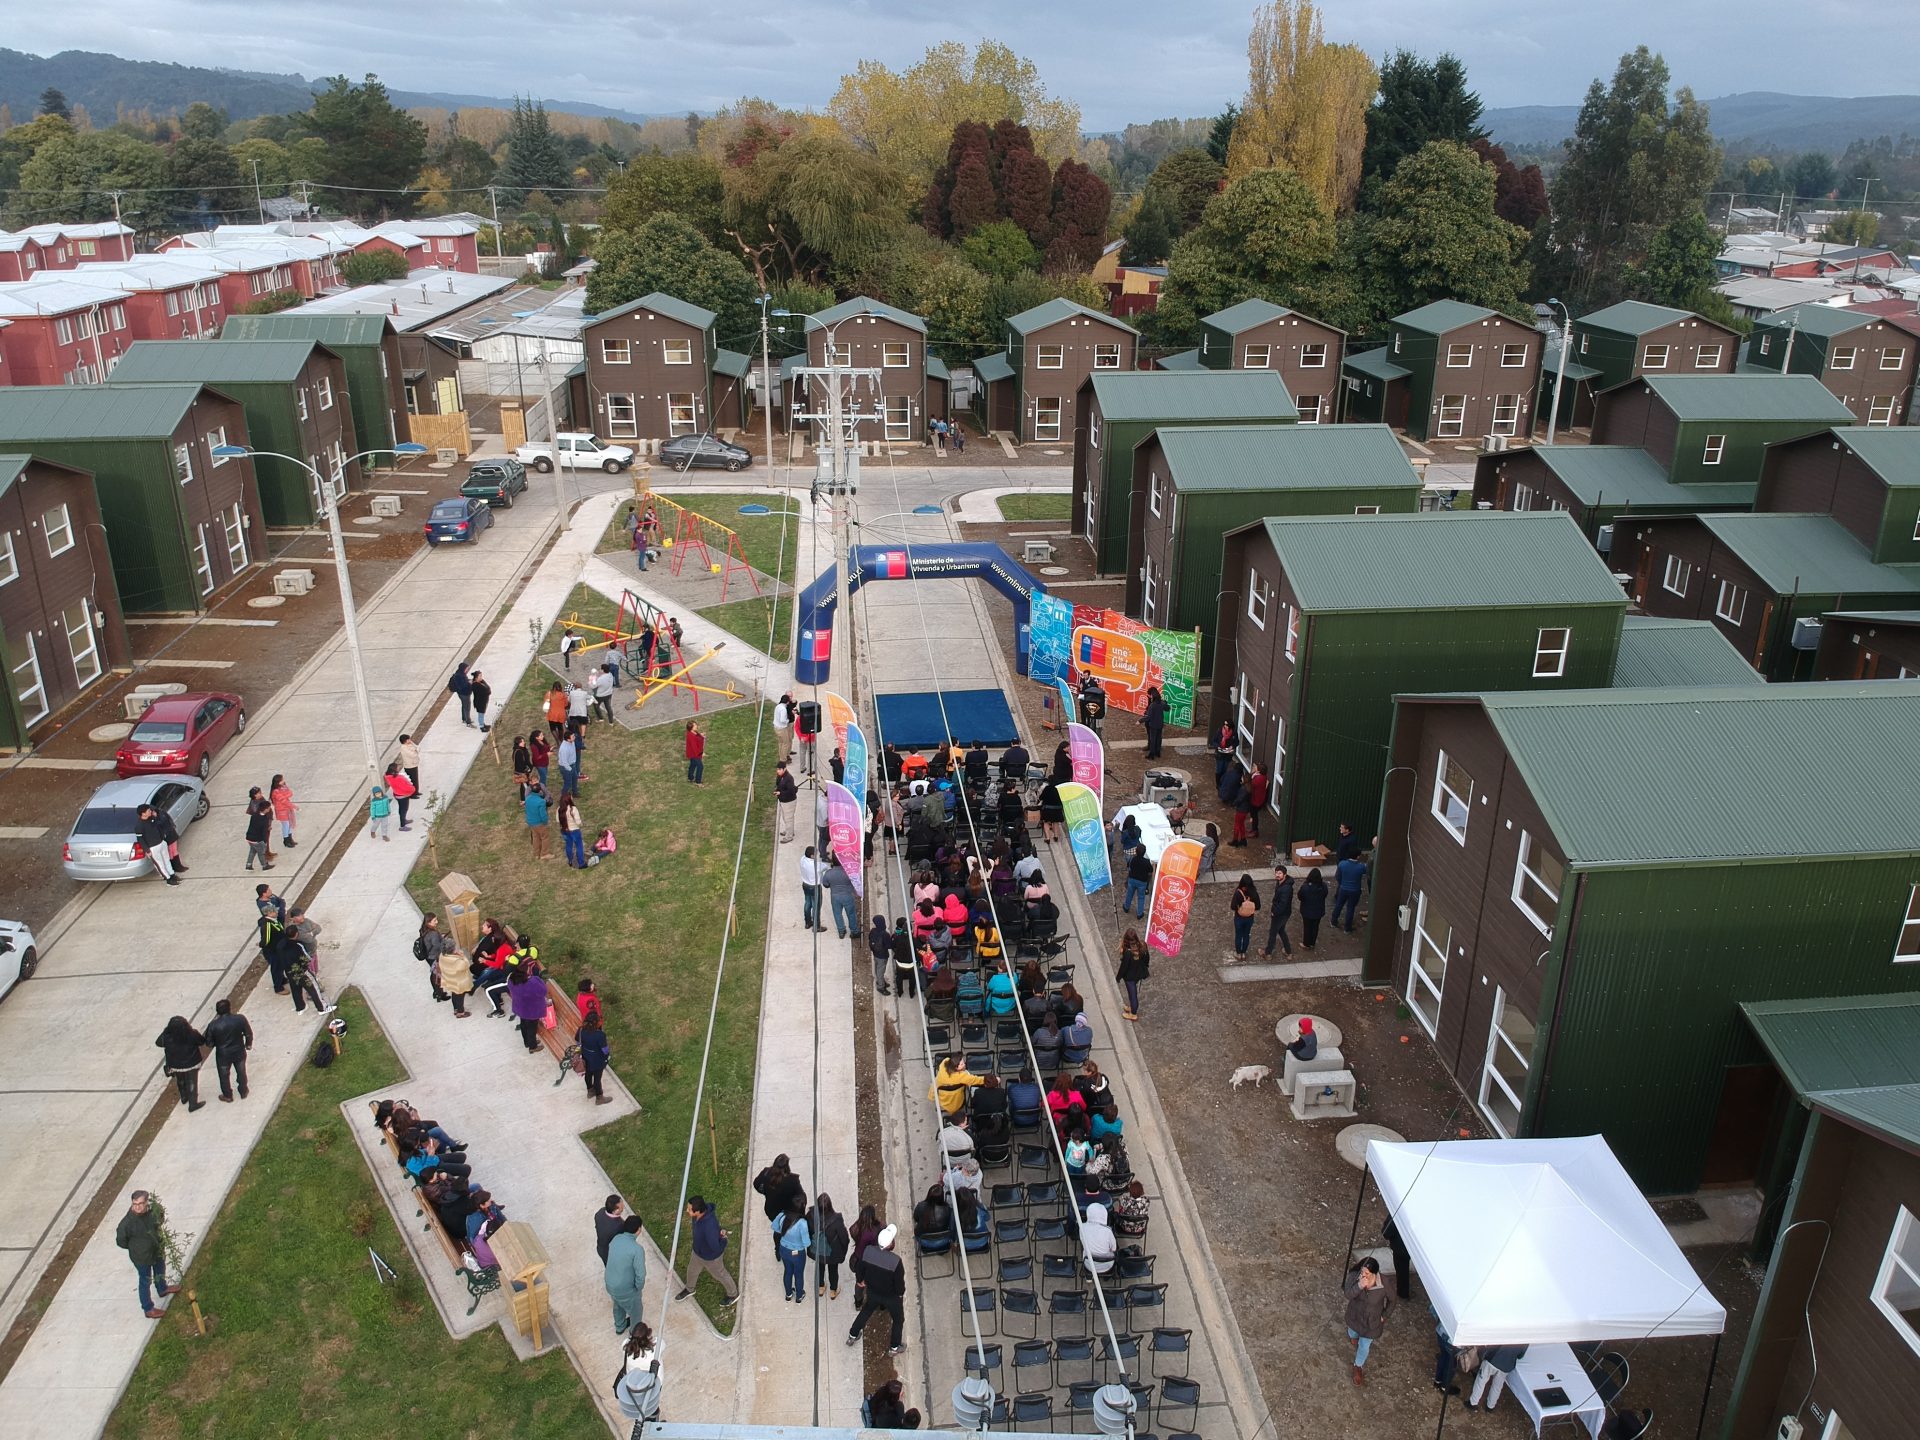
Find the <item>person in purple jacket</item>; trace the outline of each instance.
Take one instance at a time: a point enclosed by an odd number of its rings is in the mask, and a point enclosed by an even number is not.
[[[548,1003],[546,982],[535,965],[518,965],[510,972],[507,986],[512,1013],[519,1023],[520,1035],[529,1054],[541,1049],[536,1032],[545,1019]]]

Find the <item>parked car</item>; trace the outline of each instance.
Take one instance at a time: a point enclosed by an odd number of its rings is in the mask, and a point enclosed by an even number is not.
[[[512,508],[514,495],[527,488],[526,469],[519,460],[511,458],[497,458],[474,462],[460,488],[461,495],[486,500],[488,504]]]
[[[691,468],[717,468],[733,471],[744,469],[752,462],[751,453],[743,447],[720,440],[710,433],[675,437],[663,442],[660,452],[661,465],[684,471]]]
[[[110,881],[136,878],[157,872],[136,833],[138,807],[148,803],[170,814],[177,829],[184,835],[190,823],[207,815],[210,807],[201,779],[178,775],[115,780],[99,787],[74,822],[63,848],[63,871],[72,879],[87,881]]]
[[[563,432],[556,435],[551,443],[541,442],[525,444],[515,449],[514,458],[542,473],[551,473],[556,467],[570,469],[601,469],[609,473],[617,473],[630,467],[634,461],[634,451],[627,447],[606,445],[590,432]]]
[[[121,778],[158,774],[193,774],[204,780],[210,772],[212,757],[246,728],[247,716],[241,696],[224,692],[191,692],[157,698],[147,708],[116,752],[116,772]]]
[[[436,502],[424,526],[427,543],[431,546],[447,543],[470,542],[493,523],[493,516],[487,500],[463,496]]]
[[[26,925],[17,921],[0,919],[0,997],[4,997],[16,984],[31,977],[38,963],[38,955],[34,935]]]

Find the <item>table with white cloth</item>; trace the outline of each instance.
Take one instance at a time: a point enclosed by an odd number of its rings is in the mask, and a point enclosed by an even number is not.
[[[1520,1359],[1508,1386],[1532,1421],[1537,1436],[1545,1420],[1577,1414],[1593,1437],[1597,1440],[1606,1421],[1606,1408],[1593,1382],[1570,1347],[1563,1342],[1531,1343]],[[1543,1405],[1536,1392],[1557,1387],[1568,1395],[1567,1404]]]
[[[1121,807],[1114,815],[1110,834],[1116,837],[1127,816],[1132,815],[1140,831],[1140,844],[1145,846],[1149,859],[1157,865],[1164,850],[1176,837],[1166,811],[1157,804],[1134,804]],[[1117,868],[1124,875],[1124,858]]]

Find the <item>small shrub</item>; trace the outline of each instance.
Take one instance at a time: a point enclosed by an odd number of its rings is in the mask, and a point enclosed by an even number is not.
[[[351,1233],[358,1238],[366,1238],[372,1234],[375,1226],[375,1212],[373,1206],[364,1199],[357,1199],[348,1206],[347,1219]]]
[[[344,258],[339,267],[343,278],[353,285],[365,285],[406,278],[409,272],[405,258],[395,252],[377,249],[356,253]]]

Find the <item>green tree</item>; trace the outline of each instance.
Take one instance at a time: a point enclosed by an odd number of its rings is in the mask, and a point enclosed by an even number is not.
[[[1389,178],[1400,161],[1434,140],[1448,140],[1468,145],[1483,137],[1481,99],[1467,85],[1465,67],[1457,57],[1445,52],[1430,62],[1404,49],[1396,51],[1379,70],[1379,91],[1366,115],[1366,144],[1362,160],[1362,180]]]
[[[1384,188],[1371,238],[1378,289],[1397,314],[1438,299],[1454,299],[1523,317],[1528,313],[1519,298],[1526,287],[1519,259],[1527,239],[1526,233],[1496,215],[1496,172],[1462,143],[1434,140],[1401,162]]]
[[[219,140],[189,137],[176,141],[168,153],[169,180],[174,189],[198,191],[197,198],[203,209],[212,210],[234,207],[242,201],[239,190],[243,183],[240,167],[232,151]]]
[[[998,338],[986,325],[986,302],[992,280],[943,246],[910,250],[896,265],[888,286],[891,302],[927,320],[929,345],[943,358],[957,362],[967,361],[998,346]],[[1015,226],[1008,229],[1028,244]]]
[[[794,278],[818,283],[836,273],[871,267],[873,260],[904,230],[905,209],[899,177],[882,162],[840,140],[805,135],[760,150],[748,166],[725,172],[724,227],[751,268],[762,291]]]
[[[182,138],[206,141],[220,140],[229,124],[227,113],[203,101],[197,101],[190,105],[179,121],[179,130]]]
[[[1311,297],[1335,251],[1336,229],[1325,203],[1296,174],[1284,169],[1257,170],[1231,183],[1207,208],[1197,226],[1173,246],[1153,329],[1166,343],[1187,343],[1196,338],[1201,318],[1247,298],[1260,298],[1312,310]]]
[[[1185,234],[1197,224],[1207,207],[1220,192],[1225,178],[1225,170],[1203,149],[1183,148],[1172,152],[1158,165],[1144,186],[1145,199],[1161,198],[1171,203],[1171,221],[1175,238]]]
[[[1788,191],[1789,206],[1796,198],[1805,201],[1829,198],[1835,191],[1839,178],[1831,156],[1822,151],[1809,151],[1796,155],[1785,167],[1782,174],[1782,187]],[[1791,216],[1781,216],[1783,225]]]
[[[1698,311],[1718,279],[1715,262],[1721,248],[1720,240],[1701,212],[1695,211],[1676,219],[1656,233],[1649,244],[1638,287],[1644,298],[1654,303]]]
[[[599,314],[657,291],[715,312],[721,337],[739,336],[758,329],[757,289],[743,261],[709,243],[686,219],[662,213],[633,230],[605,231],[597,239],[593,253],[598,264],[588,279],[586,305],[589,312]]]
[[[548,274],[557,275],[569,268],[575,263],[575,256],[567,225],[560,215],[556,214],[551,219],[549,227],[550,248],[553,257]]]
[[[496,181],[519,202],[532,191],[562,189],[572,184],[572,169],[559,137],[554,132],[543,103],[515,97],[504,156]]]
[[[1239,106],[1230,102],[1223,111],[1214,119],[1204,148],[1211,159],[1224,168],[1230,151],[1233,138],[1240,116]]]
[[[277,197],[284,193],[291,178],[290,157],[286,148],[272,140],[255,137],[241,140],[228,148],[244,181],[251,182],[255,179],[254,165],[258,164],[258,179],[262,195]]]
[[[37,115],[53,117],[65,121],[72,122],[73,116],[69,103],[63,92],[57,88],[48,87],[40,94]]]
[[[1358,47],[1324,42],[1320,14],[1310,0],[1270,0],[1256,9],[1248,43],[1249,85],[1225,164],[1229,178],[1237,179],[1257,169],[1290,168],[1333,210],[1349,209],[1360,181],[1360,164],[1365,144],[1367,110],[1376,93],[1378,76],[1371,62]]]
[[[128,224],[159,223],[166,218],[164,190],[169,180],[165,153],[156,147],[115,131],[93,131],[59,137],[41,145],[21,168],[19,186],[9,198],[23,224],[52,215],[75,221],[101,221],[114,217],[113,191],[123,191],[122,214]]]
[[[1122,256],[1128,264],[1152,265],[1164,262],[1171,252],[1179,225],[1176,198],[1163,191],[1145,194],[1137,211],[1124,229],[1125,248]]]
[[[293,118],[299,138],[320,141],[320,176],[301,176],[297,164],[295,178],[317,178],[334,187],[329,200],[350,212],[368,214],[381,211],[403,215],[411,211],[414,201],[406,191],[422,168],[426,151],[426,128],[420,121],[393,105],[385,86],[371,73],[357,86],[343,76],[331,77],[309,111]]]
[[[1824,238],[1833,243],[1845,245],[1868,246],[1875,244],[1879,234],[1879,218],[1874,212],[1861,209],[1845,212],[1834,220],[1828,228]]]
[[[468,208],[479,210],[477,193],[493,182],[497,167],[493,156],[487,148],[476,141],[455,133],[433,155],[432,163],[445,177],[448,188]]]
[[[996,279],[1005,279],[1021,272],[1037,268],[1041,256],[1023,230],[1009,220],[998,220],[976,229],[961,242],[960,249],[967,262],[983,274]]]
[[[349,284],[357,286],[377,284],[405,279],[410,272],[406,258],[393,251],[382,249],[371,249],[353,253],[342,258],[339,267],[342,276]]]
[[[604,208],[604,223],[611,228],[633,230],[659,214],[675,214],[686,220],[707,239],[717,244],[727,243],[722,216],[725,195],[720,166],[697,151],[687,150],[671,154],[649,153],[635,156],[609,186]]]

